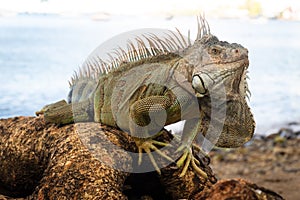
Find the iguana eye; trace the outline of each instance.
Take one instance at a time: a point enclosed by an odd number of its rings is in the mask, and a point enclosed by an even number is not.
[[[213,54],[217,54],[218,50],[214,48],[213,47],[212,52]]]
[[[217,55],[221,53],[221,48],[216,47],[212,47],[210,50],[210,54]]]

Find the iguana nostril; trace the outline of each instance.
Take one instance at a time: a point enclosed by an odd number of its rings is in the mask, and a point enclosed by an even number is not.
[[[239,53],[239,50],[237,49],[236,48],[234,52],[236,53]]]

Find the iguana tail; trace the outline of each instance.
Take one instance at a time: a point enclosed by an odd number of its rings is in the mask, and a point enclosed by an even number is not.
[[[37,115],[44,114],[44,118],[46,122],[49,122],[54,123],[59,125],[63,125],[72,123],[77,122],[82,122],[93,121],[94,117],[93,106],[92,101],[89,97],[89,99],[79,102],[75,102],[71,104],[66,104],[68,103],[64,100],[45,106],[41,111],[36,112]]]

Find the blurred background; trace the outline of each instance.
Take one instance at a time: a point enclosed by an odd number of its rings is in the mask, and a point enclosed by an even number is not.
[[[250,104],[257,122],[256,133],[269,134],[276,129],[289,125],[297,125],[300,121],[300,88],[298,82],[300,78],[300,1],[294,0],[200,0],[175,0],[169,1],[157,0],[145,1],[129,0],[125,1],[109,0],[88,0],[84,1],[76,0],[0,0],[0,118],[4,118],[22,115],[33,116],[35,112],[47,104],[66,98],[69,89],[68,80],[92,51],[103,42],[118,34],[140,28],[161,28],[173,30],[177,27],[185,35],[190,30],[193,39],[197,31],[196,16],[204,12],[211,28],[211,32],[221,40],[239,43],[248,48],[250,59],[250,88],[252,94]]]

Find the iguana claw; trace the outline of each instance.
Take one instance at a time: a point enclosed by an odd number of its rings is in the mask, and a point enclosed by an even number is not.
[[[191,163],[192,168],[196,171],[195,172],[206,179],[209,177],[207,175],[200,167],[196,166],[200,164],[200,163],[194,156],[192,150],[192,148],[186,147],[182,145],[176,151],[176,152],[183,151],[183,154],[176,163],[179,168],[183,166],[183,168],[181,174],[180,173],[179,177],[183,177],[186,173],[189,166]]]
[[[136,144],[138,148],[138,152],[139,156],[138,160],[138,164],[141,165],[142,161],[143,150],[145,152],[146,152],[149,157],[151,162],[158,173],[161,174],[161,172],[151,152],[154,151],[167,160],[171,162],[175,162],[174,161],[171,157],[168,156],[156,147],[155,145],[164,146],[169,146],[170,144],[162,142],[147,138],[148,139],[140,138],[134,138]]]

